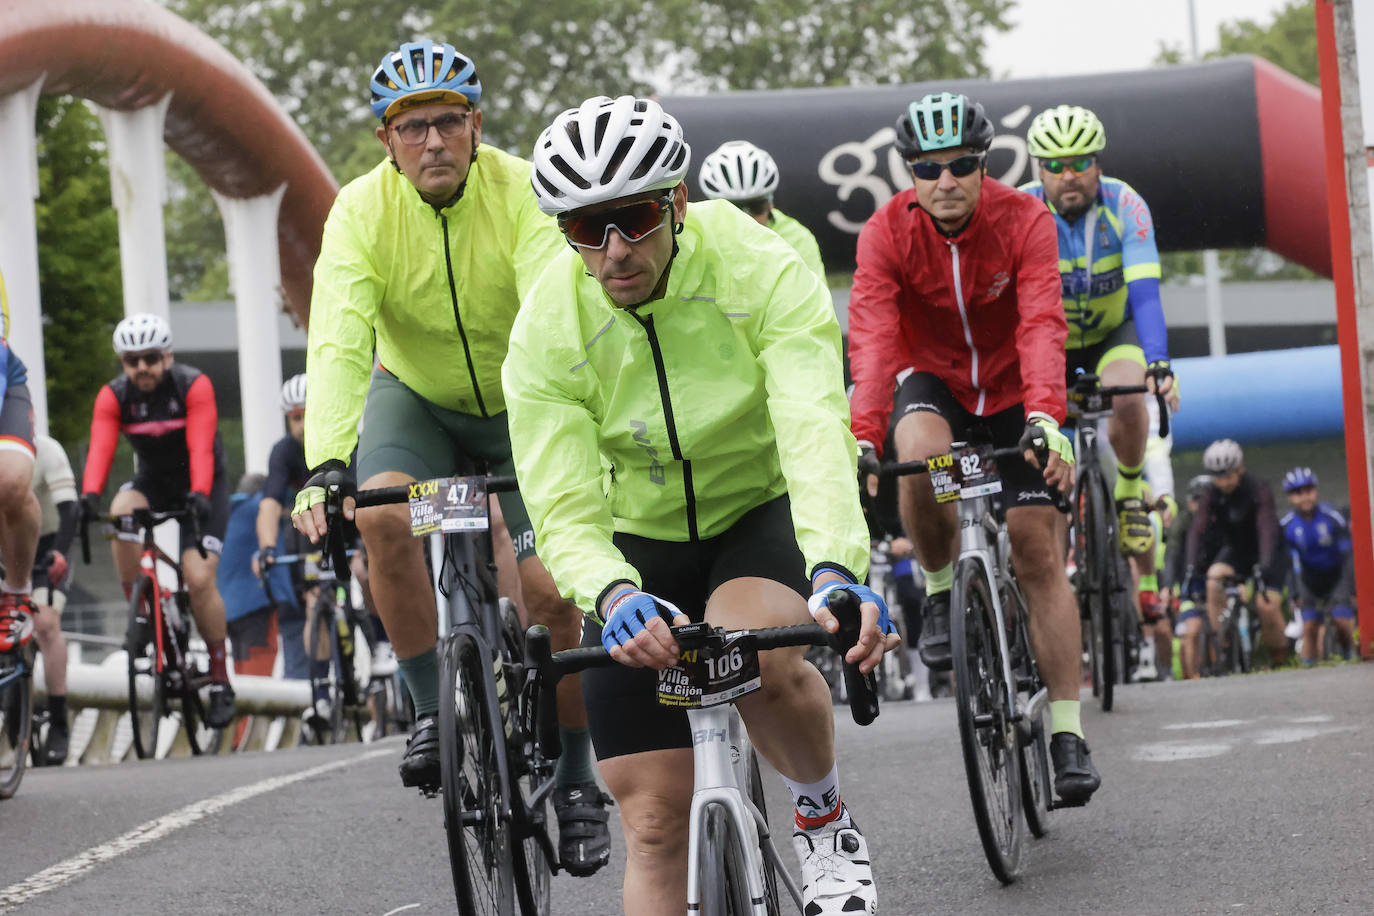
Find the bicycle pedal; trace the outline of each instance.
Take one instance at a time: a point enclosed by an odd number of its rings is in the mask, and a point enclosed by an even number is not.
[[[1055,810],[1065,808],[1077,808],[1086,806],[1090,800],[1090,798],[1077,801],[1068,801],[1058,798],[1050,798],[1048,805],[1048,810]]]

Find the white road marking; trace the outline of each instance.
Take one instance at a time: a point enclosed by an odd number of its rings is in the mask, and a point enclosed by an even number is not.
[[[389,911],[382,916],[394,916],[397,914],[408,910],[417,909],[422,905],[418,903],[408,904]]]
[[[44,893],[66,884],[101,864],[195,823],[230,806],[301,781],[381,755],[395,753],[388,747],[288,774],[259,781],[191,804],[134,828],[111,841],[89,849],[39,872],[23,881],[0,890],[0,912],[6,912]]]
[[[1175,723],[1163,726],[1163,730],[1197,729],[1226,728],[1248,724],[1257,720],[1233,719],[1219,719],[1215,720]]]
[[[1309,727],[1271,729],[1261,733],[1253,739],[1256,744],[1265,745],[1303,742],[1323,735],[1356,730],[1355,726],[1339,726]]]
[[[1333,721],[1334,716],[1327,714],[1317,714],[1297,717],[1291,717],[1287,720],[1291,722],[1304,724],[1311,723],[1323,723]]]
[[[1146,762],[1169,762],[1218,756],[1229,751],[1232,745],[1224,743],[1210,743],[1181,741],[1139,745],[1132,749],[1131,755],[1133,759]]]

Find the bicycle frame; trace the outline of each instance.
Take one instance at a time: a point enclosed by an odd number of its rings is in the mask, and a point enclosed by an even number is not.
[[[687,905],[689,911],[699,911],[702,904],[702,867],[708,810],[714,806],[723,810],[749,861],[745,876],[755,916],[767,916],[766,890],[763,873],[765,853],[800,911],[803,905],[800,888],[784,867],[773,843],[766,818],[740,788],[735,761],[746,761],[748,740],[733,704],[724,704],[716,707],[687,709],[687,715],[693,739],[694,787],[689,816]]]

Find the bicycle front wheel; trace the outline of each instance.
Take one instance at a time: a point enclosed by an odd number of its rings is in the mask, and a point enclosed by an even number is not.
[[[987,860],[995,876],[1006,885],[1016,879],[1024,836],[1018,741],[1009,697],[989,584],[981,563],[967,558],[958,565],[951,607],[951,647],[960,736],[974,816]]]
[[[539,754],[531,737],[536,726],[526,697],[519,692],[525,656],[524,634],[514,604],[504,597],[501,601],[502,662],[505,667],[506,704],[507,754],[510,762],[513,816],[512,862],[516,894],[522,916],[546,916],[550,911],[553,867],[551,842],[548,830],[548,796],[543,787],[552,784],[554,766]]]
[[[156,636],[156,628],[160,613],[156,583],[149,576],[141,575],[132,587],[126,635],[128,698],[133,747],[138,758],[145,759],[155,756],[160,723],[167,711],[166,684],[158,665],[159,648]],[[150,706],[145,709],[140,701],[141,694],[150,697]],[[171,638],[169,634],[164,633],[164,638]]]
[[[1049,736],[1048,703],[1044,703],[1038,717],[1025,719],[1018,726],[1017,733],[1020,752],[1020,777],[1025,818],[1032,835],[1038,838],[1047,834],[1049,825],[1049,802],[1051,798],[1051,778],[1048,745]],[[1004,588],[1003,612],[1014,631],[1012,638],[1013,675],[1017,680],[1017,707],[1025,713],[1031,700],[1044,686],[1029,640],[1028,612],[1019,588]]]
[[[726,811],[716,804],[707,807],[702,838],[701,873],[701,916],[754,916],[755,912],[748,886],[748,871],[752,866],[743,849],[738,833]]]
[[[514,902],[508,790],[499,745],[504,739],[499,710],[489,687],[490,659],[470,634],[456,633],[448,637],[441,660],[439,721],[444,818],[450,862],[458,908],[462,914],[502,916],[513,911]]]
[[[1111,504],[1107,497],[1106,485],[1100,473],[1089,471],[1081,483],[1077,505],[1079,515],[1078,568],[1084,590],[1080,598],[1085,601],[1089,628],[1089,651],[1092,669],[1093,694],[1098,697],[1102,711],[1110,711],[1113,704],[1115,682],[1117,678],[1113,640],[1112,611],[1118,586],[1116,559],[1119,550],[1110,516]]]
[[[16,793],[28,765],[32,724],[32,669],[33,651],[31,645],[0,656],[0,799],[9,799]]]

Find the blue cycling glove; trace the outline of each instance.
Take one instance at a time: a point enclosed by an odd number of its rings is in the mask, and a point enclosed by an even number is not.
[[[656,615],[670,625],[675,617],[681,613],[677,607],[669,602],[633,588],[625,587],[610,599],[601,637],[603,647],[609,651],[613,647],[629,643]]]
[[[874,603],[879,609],[878,626],[885,635],[898,632],[890,618],[889,611],[882,597],[867,586],[863,585],[836,581],[820,586],[808,600],[808,607],[814,619],[822,607],[828,606],[829,600],[826,596],[837,589],[849,591],[857,597],[861,603]]]

